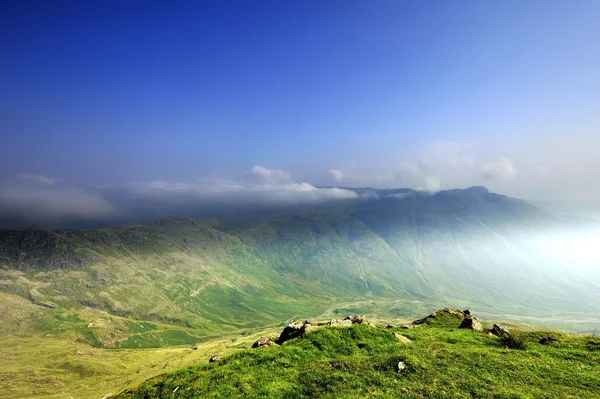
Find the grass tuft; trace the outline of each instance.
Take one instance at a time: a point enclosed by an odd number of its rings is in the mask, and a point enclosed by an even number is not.
[[[500,339],[504,346],[511,349],[524,350],[527,348],[527,341],[526,336],[517,330],[513,330],[510,334],[503,335]]]

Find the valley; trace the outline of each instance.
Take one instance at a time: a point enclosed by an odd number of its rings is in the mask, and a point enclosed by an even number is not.
[[[149,377],[205,361],[215,352],[222,356],[250,346],[257,336],[280,329],[289,319],[332,319],[351,314],[366,314],[376,322],[402,323],[446,306],[472,309],[489,322],[499,320],[526,330],[539,326],[590,334],[600,327],[600,320],[590,316],[599,312],[600,282],[584,268],[577,272],[539,250],[541,243],[555,243],[555,231],[584,235],[599,229],[595,221],[572,223],[536,208],[523,201],[492,193],[478,186],[469,189],[442,191],[433,195],[410,191],[371,190],[364,199],[267,214],[215,218],[169,217],[121,226],[86,229],[54,230],[32,228],[0,230],[0,335],[2,339],[2,391],[9,397],[100,397],[140,383]]]

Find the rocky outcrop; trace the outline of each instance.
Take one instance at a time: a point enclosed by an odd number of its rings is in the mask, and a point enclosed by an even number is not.
[[[498,324],[494,324],[492,329],[491,332],[492,334],[498,337],[505,337],[510,335],[510,329],[504,326]]]
[[[210,363],[219,362],[221,360],[220,356],[216,355],[212,355],[209,360]]]
[[[409,324],[409,325],[413,327],[418,326],[424,324],[429,324],[437,320],[437,319],[452,318],[460,319],[470,315],[465,314],[465,312],[457,309],[447,308],[443,308],[429,315],[424,318],[416,320]]]
[[[277,346],[279,345],[275,342],[277,339],[277,337],[267,336],[263,336],[253,343],[252,348],[268,347],[273,346]]]
[[[332,326],[341,326],[339,327],[346,326],[350,326],[352,325],[352,321],[349,319],[333,319],[325,324]]]
[[[279,337],[275,342],[280,345],[289,340],[303,336],[305,333],[318,327],[317,325],[313,325],[310,321],[306,320],[302,322],[294,320],[291,320],[281,333]]]
[[[291,320],[281,333],[277,339],[272,340],[267,337],[262,337],[252,345],[253,348],[257,347],[270,346],[274,344],[280,345],[287,341],[296,338],[301,337],[306,333],[315,329],[326,326],[343,327],[350,326],[354,324],[362,324],[374,326],[365,315],[357,315],[353,316],[349,316],[343,319],[333,319],[327,322],[312,323],[310,320],[301,321]]]
[[[368,319],[365,315],[357,315],[353,316],[349,316],[344,319],[345,320],[350,320],[352,324],[362,324],[373,325]]]
[[[481,324],[474,316],[470,315],[466,316],[465,316],[458,328],[463,329],[468,329],[474,331],[483,332],[483,328]]]
[[[407,337],[398,333],[394,332],[393,335],[397,340],[403,343],[410,344],[408,343],[413,343],[413,341]]]

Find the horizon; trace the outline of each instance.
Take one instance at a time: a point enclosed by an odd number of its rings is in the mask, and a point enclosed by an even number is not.
[[[406,188],[433,192],[461,187],[484,186],[495,192],[541,204],[553,212],[600,217],[600,189],[598,185],[600,125],[597,115],[600,98],[600,44],[590,39],[599,35],[600,3],[591,0],[574,3],[563,1],[444,4],[382,2],[376,7],[358,1],[291,4],[267,1],[252,5],[242,2],[174,2],[56,1],[5,1],[0,7],[0,46],[7,61],[0,63],[0,86],[5,94],[0,101],[0,226],[26,222],[35,225],[59,225],[69,220],[94,221],[132,212],[162,216],[189,203],[225,202],[231,205],[289,203],[291,197],[314,202],[352,197],[344,191],[323,190],[322,186]]]

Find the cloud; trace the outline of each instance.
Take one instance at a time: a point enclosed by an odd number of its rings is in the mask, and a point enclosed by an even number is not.
[[[251,179],[232,180],[219,178],[211,178],[188,181],[151,180],[98,188],[60,183],[55,179],[40,179],[33,175],[18,174],[0,183],[0,227],[16,226],[71,227],[124,223],[163,216],[182,215],[209,217],[235,213],[242,213],[300,205],[320,204],[329,201],[352,200],[360,197],[352,190],[318,187],[306,182],[290,182],[290,173],[280,170],[272,170],[262,167],[254,167],[251,172]]]
[[[415,190],[420,191],[422,191],[430,193],[435,193],[439,191],[440,191],[441,183],[439,179],[435,177],[429,176],[428,177],[424,177],[423,181],[423,185],[416,188],[415,189]]]
[[[250,174],[261,184],[275,184],[284,182],[288,182],[290,179],[290,173],[280,170],[274,170],[266,168],[262,166],[257,165],[250,170]]]
[[[85,187],[79,187],[56,183],[56,179],[44,178],[38,178],[39,176],[19,174],[13,178],[0,183],[0,228],[8,221],[16,221],[21,225],[57,226],[64,227],[63,223],[69,223],[75,220],[81,221],[106,220],[118,215],[119,211],[114,205],[99,192]]]
[[[17,173],[16,178],[24,180],[34,180],[38,182],[51,185],[55,184],[57,180],[56,179],[41,175],[37,175],[23,172],[18,174]]]
[[[513,160],[506,158],[501,158],[500,160],[483,163],[481,166],[481,176],[487,179],[509,179],[513,177],[517,174],[517,169],[514,164]]]
[[[339,170],[335,169],[331,169],[327,172],[330,174],[334,181],[338,182],[342,182],[344,178],[344,173]]]

